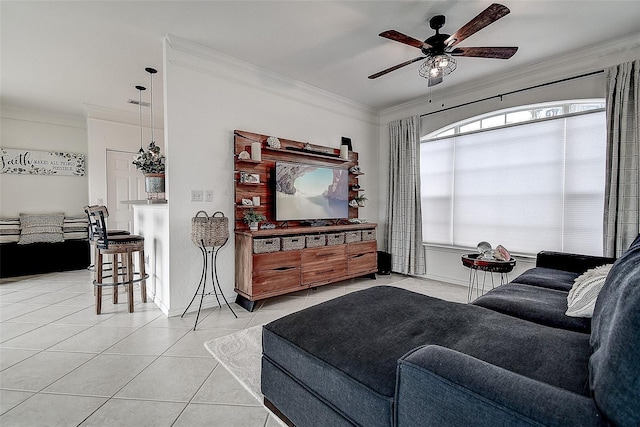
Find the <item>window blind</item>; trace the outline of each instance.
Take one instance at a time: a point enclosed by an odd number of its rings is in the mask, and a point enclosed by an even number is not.
[[[513,252],[534,254],[541,250],[555,250],[598,255],[602,255],[602,218],[604,203],[605,165],[605,112],[599,112],[534,122],[445,138],[421,144],[421,190],[424,240],[428,243],[467,247],[475,247],[479,241],[489,241],[494,247],[501,244]]]

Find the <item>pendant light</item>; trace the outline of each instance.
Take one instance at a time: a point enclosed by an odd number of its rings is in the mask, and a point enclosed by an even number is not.
[[[144,151],[143,146],[143,124],[142,105],[142,101],[141,97],[142,91],[146,90],[146,88],[138,85],[134,87],[139,91],[139,100],[138,104],[139,108],[139,112],[140,134],[140,148],[139,152],[141,155]]]
[[[144,69],[150,74],[150,115],[151,121],[150,119],[151,131],[151,144],[155,144],[154,134],[153,109],[153,75],[158,72],[155,68],[148,67]]]

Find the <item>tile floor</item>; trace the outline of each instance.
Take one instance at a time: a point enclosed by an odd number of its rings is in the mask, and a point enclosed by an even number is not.
[[[203,347],[205,341],[273,320],[290,313],[347,293],[373,286],[388,284],[458,302],[466,302],[467,292],[465,287],[398,275],[378,276],[378,280],[356,279],[266,300],[252,314],[233,304],[239,319],[234,318],[226,307],[204,310],[197,331],[192,331],[194,316],[168,318],[152,303],[137,303],[133,314],[127,312],[126,295],[121,295],[119,304],[114,305],[105,294],[102,315],[95,315],[91,273],[87,271],[68,272],[0,280],[0,425],[5,426],[234,426],[276,426],[280,424]],[[139,302],[139,293],[136,289],[135,297]]]

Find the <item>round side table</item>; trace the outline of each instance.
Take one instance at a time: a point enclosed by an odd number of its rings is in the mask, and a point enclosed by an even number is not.
[[[480,289],[478,271],[483,271],[482,288],[482,294],[484,294],[487,272],[491,275],[492,290],[495,286],[493,274],[496,273],[500,275],[500,285],[508,283],[508,273],[512,271],[516,264],[514,257],[507,261],[494,260],[482,258],[482,254],[477,253],[475,254],[468,254],[462,255],[462,264],[469,269],[468,302],[471,302],[472,294],[475,286],[477,296],[480,296]]]

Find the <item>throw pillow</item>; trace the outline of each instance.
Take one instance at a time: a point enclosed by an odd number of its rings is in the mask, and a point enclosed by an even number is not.
[[[574,284],[567,297],[568,308],[565,314],[572,317],[577,317],[592,318],[595,305],[598,295],[604,284],[607,276],[613,264],[607,264],[589,270],[574,280]]]
[[[63,242],[63,231],[64,213],[57,213],[55,214],[20,214],[20,225],[21,229],[20,238],[18,244],[22,245],[27,244],[44,242],[45,243],[52,243]]]
[[[19,241],[20,231],[20,222],[19,218],[0,218],[0,243],[15,243]]]
[[[88,239],[88,219],[86,215],[81,216],[64,217],[63,225],[63,236],[64,240],[83,239]]]

